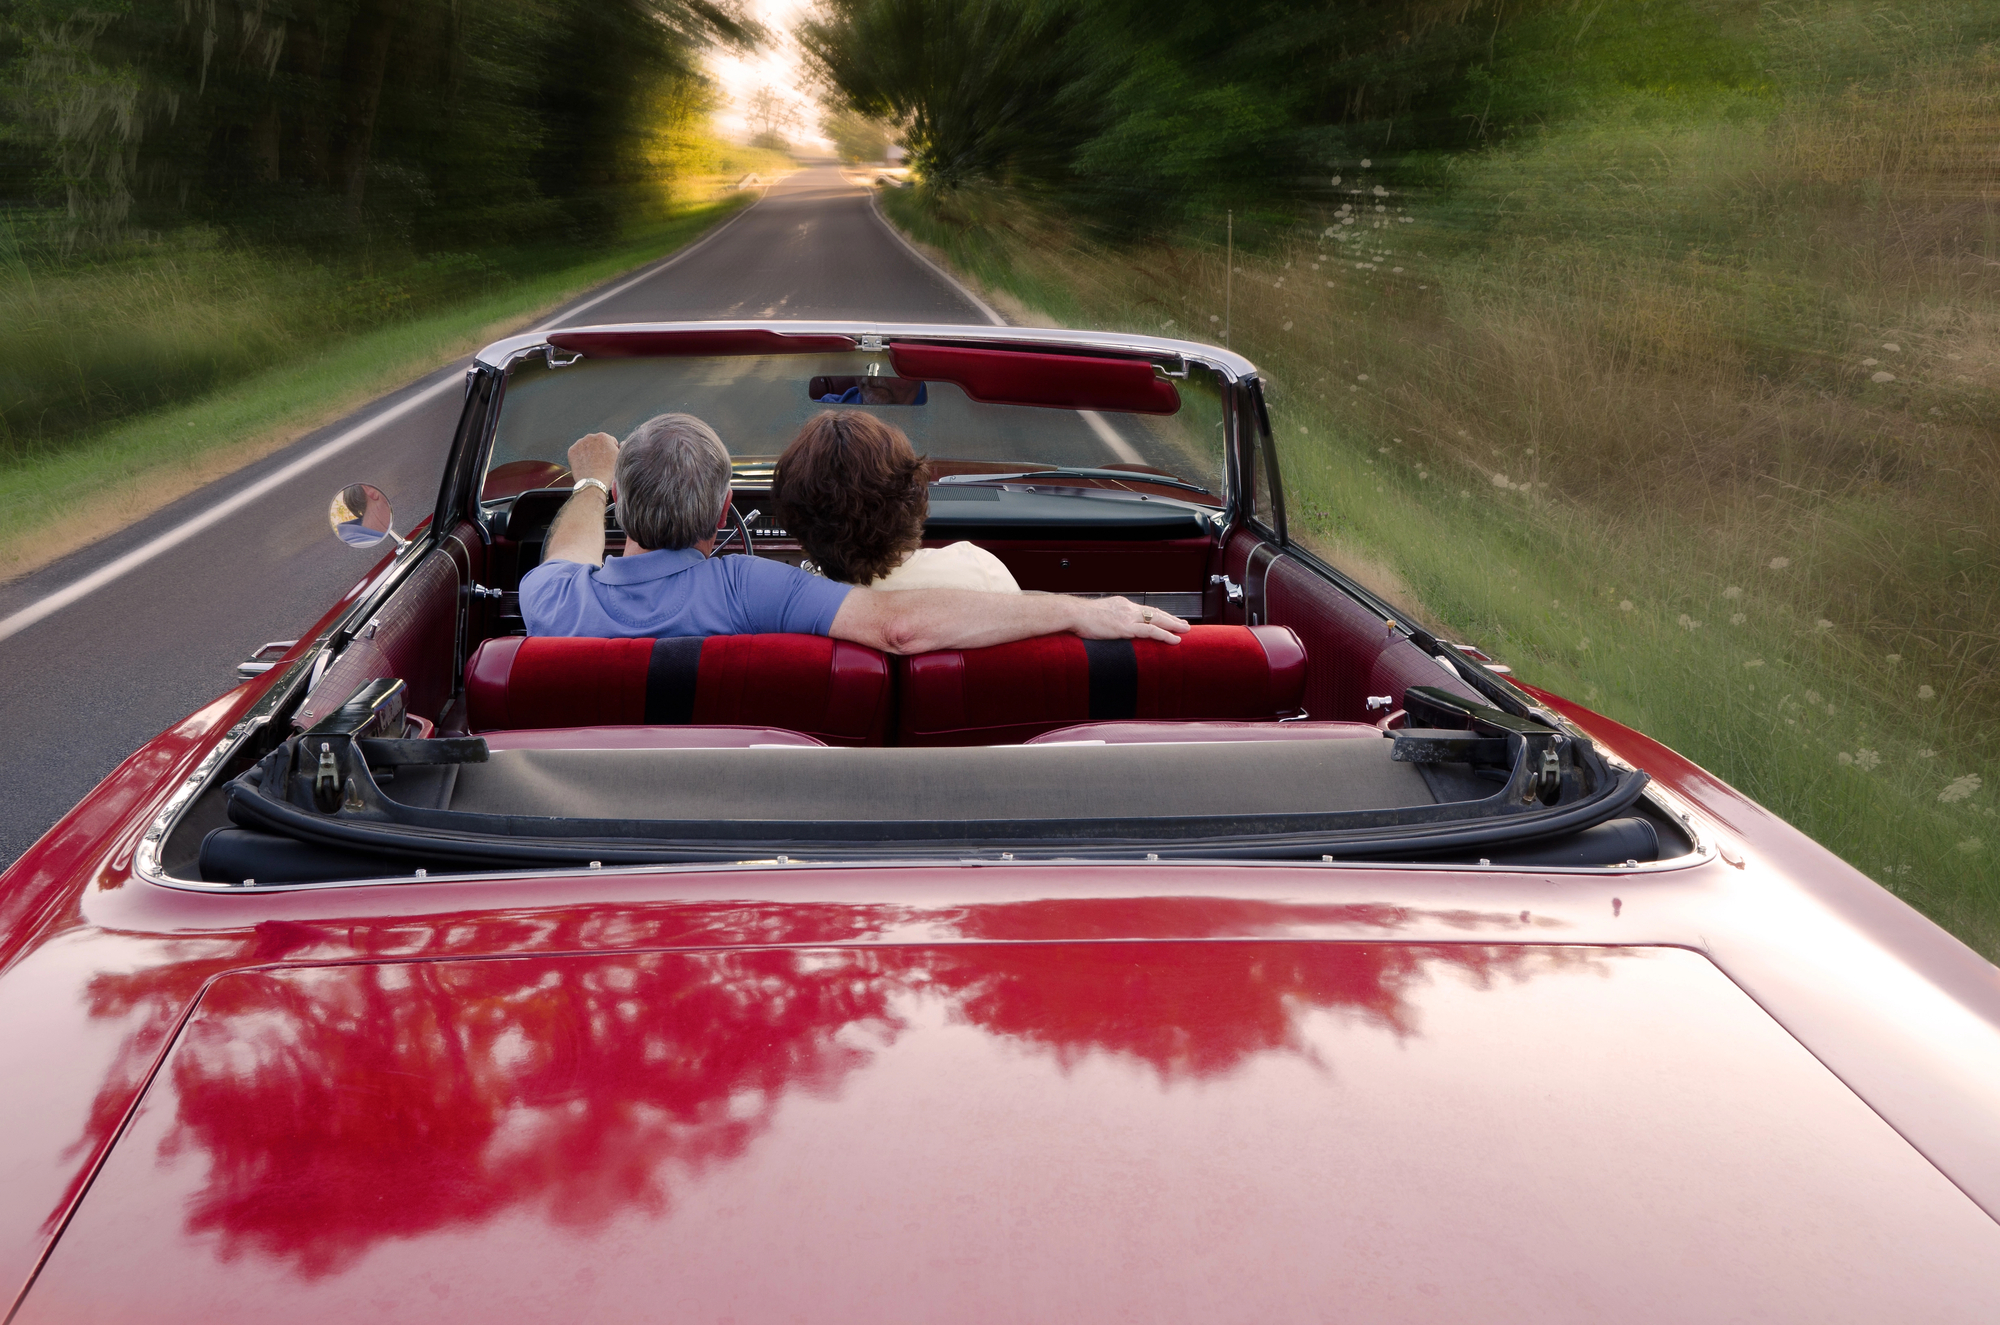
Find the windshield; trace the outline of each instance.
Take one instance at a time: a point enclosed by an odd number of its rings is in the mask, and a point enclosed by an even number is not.
[[[1220,374],[1190,363],[1186,377],[1174,379],[1181,405],[1172,414],[1143,414],[981,403],[953,382],[931,380],[916,389],[857,391],[855,379],[897,380],[886,353],[852,352],[755,356],[585,359],[553,369],[540,357],[519,360],[511,368],[487,471],[564,465],[568,445],[587,432],[602,431],[622,438],[648,418],[664,412],[690,413],[712,425],[738,462],[775,459],[811,417],[825,409],[864,409],[903,430],[917,451],[931,459],[1034,468],[1146,468],[1164,471],[1213,494],[1206,504],[1223,504],[1224,396]],[[913,403],[838,403],[838,397],[901,397]]]

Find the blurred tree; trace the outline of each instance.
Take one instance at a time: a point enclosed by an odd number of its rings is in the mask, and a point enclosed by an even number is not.
[[[1284,207],[1341,165],[1365,156],[1407,159],[1480,145],[1504,134],[1576,113],[1619,86],[1670,85],[1690,91],[1754,79],[1759,57],[1742,35],[1748,0],[1610,0],[1586,9],[1558,0],[1250,0],[1226,7],[1206,0],[832,0],[800,36],[841,108],[910,125],[909,142],[927,187],[942,194],[980,179],[1043,191],[1118,228],[1149,225],[1224,208]]]
[[[801,116],[793,104],[769,86],[760,89],[750,97],[746,110],[746,122],[753,131],[752,145],[773,150],[783,151],[789,149],[789,134],[800,125]]]
[[[716,0],[530,0],[504,5],[445,0],[94,0],[14,0],[0,15],[5,82],[0,108],[0,206],[60,208],[70,243],[196,221],[291,243],[367,239],[462,246],[600,231],[647,189],[662,88],[684,102],[701,82],[695,54],[712,42],[748,43],[759,30]]]
[[[894,132],[891,125],[863,115],[849,108],[837,106],[828,111],[822,121],[822,132],[834,143],[837,153],[845,160],[852,162],[881,162],[886,160]]]

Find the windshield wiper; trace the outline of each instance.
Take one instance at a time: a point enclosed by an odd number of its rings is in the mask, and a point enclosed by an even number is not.
[[[1110,469],[1078,467],[1055,467],[1047,469],[999,474],[975,473],[945,475],[934,480],[937,484],[970,485],[1065,477],[1101,479],[1125,482],[1138,482],[1171,487],[1208,496],[1214,495],[1209,489],[1171,476]]]

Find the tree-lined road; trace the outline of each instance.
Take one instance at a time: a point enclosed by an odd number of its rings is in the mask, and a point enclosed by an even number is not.
[[[454,383],[467,367],[460,361],[381,399],[98,543],[0,588],[0,866],[14,859],[116,764],[151,737],[233,684],[233,667],[263,642],[299,635],[372,564],[376,554],[346,550],[332,539],[324,513],[335,488],[353,481],[373,481],[389,494],[404,526],[428,512],[461,402]],[[869,196],[828,165],[796,173],[690,250],[581,298],[543,325],[716,318],[839,318],[985,323],[989,317],[953,284],[912,255],[875,214]],[[146,548],[235,500],[239,506],[174,546],[146,557]],[[403,412],[331,456],[308,460],[332,440],[400,408]]]

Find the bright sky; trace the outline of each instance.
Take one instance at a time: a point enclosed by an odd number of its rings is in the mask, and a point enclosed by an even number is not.
[[[766,86],[784,98],[798,114],[797,123],[786,132],[794,143],[831,149],[831,144],[819,134],[820,106],[806,83],[803,57],[790,31],[810,10],[813,0],[749,0],[749,15],[764,25],[775,37],[774,43],[745,55],[729,52],[712,53],[706,63],[727,102],[714,118],[719,132],[738,139],[747,139],[752,131],[746,124],[745,111],[752,96]]]

